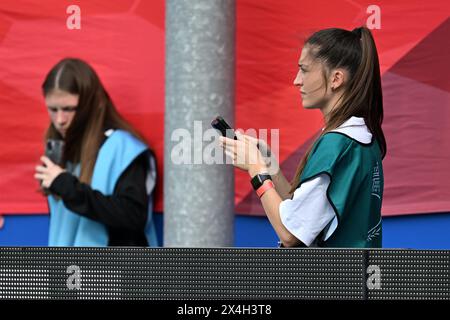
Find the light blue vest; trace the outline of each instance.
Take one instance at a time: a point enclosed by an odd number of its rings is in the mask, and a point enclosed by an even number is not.
[[[121,130],[115,130],[107,139],[99,150],[92,177],[91,187],[105,195],[112,195],[116,184],[120,176],[125,170],[139,155],[148,150],[147,146],[128,132]],[[48,200],[50,211],[49,246],[108,246],[108,235],[106,227],[100,223],[77,214],[71,211],[65,207],[62,200],[58,200],[53,196],[49,196]],[[153,215],[153,200],[150,194],[149,201],[148,218],[145,230],[148,242],[150,246],[157,246],[157,240],[156,233],[152,217]],[[149,175],[152,177],[147,182],[147,191],[153,192],[156,181],[156,169],[153,157],[149,157],[151,162]],[[79,165],[75,173],[79,174]]]

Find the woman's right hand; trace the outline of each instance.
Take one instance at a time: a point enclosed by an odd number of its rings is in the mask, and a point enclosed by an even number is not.
[[[43,165],[36,166],[35,170],[36,170],[34,177],[34,178],[40,182],[41,186],[42,187],[46,189],[50,188],[51,185],[54,180],[57,176],[63,172],[65,172],[65,170],[51,161],[48,157],[44,156],[43,156],[39,159],[42,161]]]

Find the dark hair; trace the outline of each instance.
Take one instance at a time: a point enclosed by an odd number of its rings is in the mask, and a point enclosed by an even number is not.
[[[378,142],[383,159],[386,154],[387,147],[385,137],[382,130],[383,110],[382,92],[380,70],[377,50],[371,31],[364,26],[351,31],[335,28],[321,30],[313,34],[305,43],[305,47],[309,48],[309,55],[323,63],[324,67],[323,73],[326,82],[326,72],[338,68],[345,68],[349,73],[349,81],[345,85],[344,92],[338,102],[339,108],[333,108],[326,117],[325,128],[317,139],[341,125],[352,116],[362,117],[370,131]],[[309,148],[301,160],[291,184],[290,193],[294,192],[300,182],[300,178],[312,149],[313,144]]]
[[[73,94],[79,95],[79,101],[77,110],[68,130],[65,137],[65,148],[63,158],[64,162],[80,163],[81,167],[80,177],[80,181],[90,183],[94,167],[97,157],[99,149],[104,139],[104,131],[107,129],[123,129],[145,142],[141,135],[118,113],[111,99],[94,70],[85,62],[79,59],[71,58],[66,58],[57,63],[50,71],[47,75],[42,85],[43,94],[46,96],[56,90],[60,90]],[[62,139],[52,122],[46,132],[45,139]]]

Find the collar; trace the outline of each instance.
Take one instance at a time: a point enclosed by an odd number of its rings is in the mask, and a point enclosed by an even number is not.
[[[342,125],[335,129],[330,132],[338,132],[342,133],[359,142],[365,144],[371,143],[372,139],[372,135],[365,123],[364,118],[352,116],[352,117],[345,121]]]
[[[104,132],[104,133],[106,137],[109,137],[114,131],[114,129],[109,129]]]
[[[352,117],[347,120],[340,126],[337,129],[343,128],[351,126],[366,126],[364,119],[365,118],[359,117],[352,116]]]

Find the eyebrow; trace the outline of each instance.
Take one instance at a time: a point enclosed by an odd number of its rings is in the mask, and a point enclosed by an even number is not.
[[[68,110],[72,110],[77,109],[77,106],[48,106],[48,109],[57,109]]]
[[[309,66],[303,63],[299,63],[298,66],[301,67],[307,67]]]
[[[50,105],[47,107],[51,108],[49,107],[54,108],[64,108],[68,107],[72,108],[73,107],[77,107],[77,105]]]

